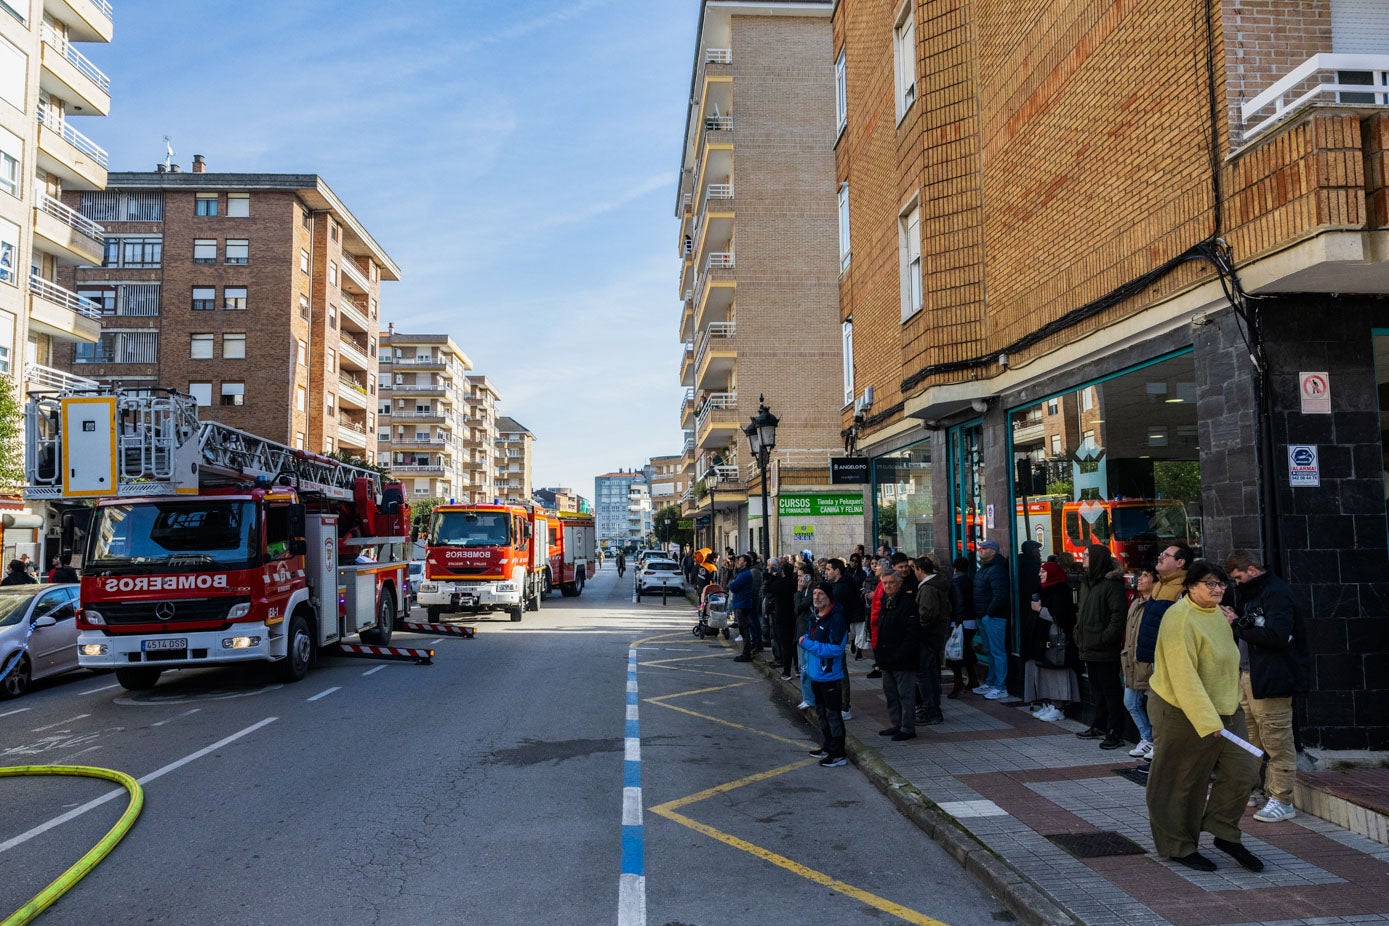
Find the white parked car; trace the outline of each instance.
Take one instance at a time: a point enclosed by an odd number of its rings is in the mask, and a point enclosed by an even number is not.
[[[663,587],[667,594],[683,595],[685,586],[682,572],[679,564],[669,559],[658,559],[653,557],[646,560],[636,571],[635,584],[636,597],[639,601],[644,594],[660,594]]]
[[[416,560],[409,563],[407,579],[408,597],[408,604],[412,606],[418,603],[418,595],[420,584],[424,578],[424,561]]]
[[[0,586],[0,686],[0,698],[18,697],[28,689],[32,681],[78,669],[76,616],[79,586],[75,584]]]

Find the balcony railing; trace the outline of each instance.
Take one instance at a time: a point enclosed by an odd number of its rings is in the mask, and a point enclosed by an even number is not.
[[[342,387],[362,395],[367,395],[368,391],[365,384],[354,378],[343,376],[339,380]]]
[[[733,115],[711,115],[704,118],[704,127],[706,131],[731,131],[733,128]]]
[[[1248,140],[1275,126],[1305,106],[1317,104],[1336,105],[1366,104],[1389,107],[1389,55],[1323,53],[1312,56],[1281,79],[1240,107],[1244,139]]]
[[[393,464],[388,467],[389,472],[393,474],[418,474],[422,475],[431,474],[442,475],[444,471],[444,466],[433,464]]]
[[[81,72],[95,83],[106,93],[110,94],[110,80],[108,76],[45,23],[42,27],[42,41],[57,51]],[[109,3],[104,11],[110,17]]]
[[[48,301],[59,304],[73,312],[95,320],[100,320],[102,316],[101,309],[98,304],[37,275],[31,275],[29,283],[30,291]]]
[[[732,48],[707,48],[705,52],[705,62],[716,64],[731,64],[732,60]]]
[[[710,252],[707,257],[705,270],[722,269],[731,269],[735,267],[734,252]]]
[[[438,366],[447,364],[444,358],[399,357],[401,358],[394,358],[392,362],[398,367],[409,366]]]
[[[734,187],[732,183],[711,183],[706,186],[706,200],[719,199],[730,199],[734,198]]]
[[[26,364],[24,370],[25,384],[28,391],[50,390],[55,391],[78,390],[96,390],[100,385],[97,381],[38,364]]]
[[[703,360],[710,347],[711,342],[717,339],[725,339],[734,337],[736,333],[736,324],[732,322],[715,322],[709,324],[701,336],[695,359],[695,367],[697,371],[702,366]]]
[[[737,392],[715,392],[709,394],[699,408],[697,413],[696,432],[702,431],[705,424],[712,413],[716,411],[722,411],[735,410],[737,406]]]
[[[71,126],[69,122],[40,101],[36,111],[38,122],[49,129],[60,133],[62,137],[80,151],[90,156],[104,169],[109,165],[107,152],[84,135]]]
[[[345,255],[340,267],[342,274],[355,283],[365,292],[370,292],[369,282],[366,276],[347,255]]]
[[[101,225],[89,219],[44,192],[39,202],[41,210],[55,218],[99,244],[104,243],[105,231]]]

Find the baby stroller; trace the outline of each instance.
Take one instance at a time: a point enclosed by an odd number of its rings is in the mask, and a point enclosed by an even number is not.
[[[699,623],[691,630],[697,638],[716,637],[721,632],[726,640],[730,636],[727,609],[727,597],[722,587],[716,583],[710,583],[703,590],[698,611]]]

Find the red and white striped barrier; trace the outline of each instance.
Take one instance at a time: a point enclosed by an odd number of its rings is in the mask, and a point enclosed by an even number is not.
[[[431,665],[435,651],[431,649],[418,649],[399,647],[341,643],[337,647],[337,655],[393,660],[408,660],[420,665]]]
[[[476,627],[450,624],[420,623],[406,622],[400,626],[405,631],[421,633],[459,636],[466,638],[474,638],[476,634]]]

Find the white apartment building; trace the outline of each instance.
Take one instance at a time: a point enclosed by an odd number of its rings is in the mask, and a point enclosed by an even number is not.
[[[447,334],[409,334],[397,332],[392,328],[380,334],[377,459],[389,465],[391,474],[404,482],[411,498],[473,501],[473,479],[470,463],[471,443],[475,440],[468,402],[470,359]]]
[[[529,502],[532,497],[533,447],[535,435],[514,419],[507,416],[500,416],[497,421],[495,484],[499,495],[509,501]]]
[[[495,480],[497,423],[497,406],[501,394],[484,374],[466,376],[466,392],[464,397],[468,410],[469,435],[462,443],[462,465],[471,480],[470,500],[474,502],[489,502],[501,496]]]

